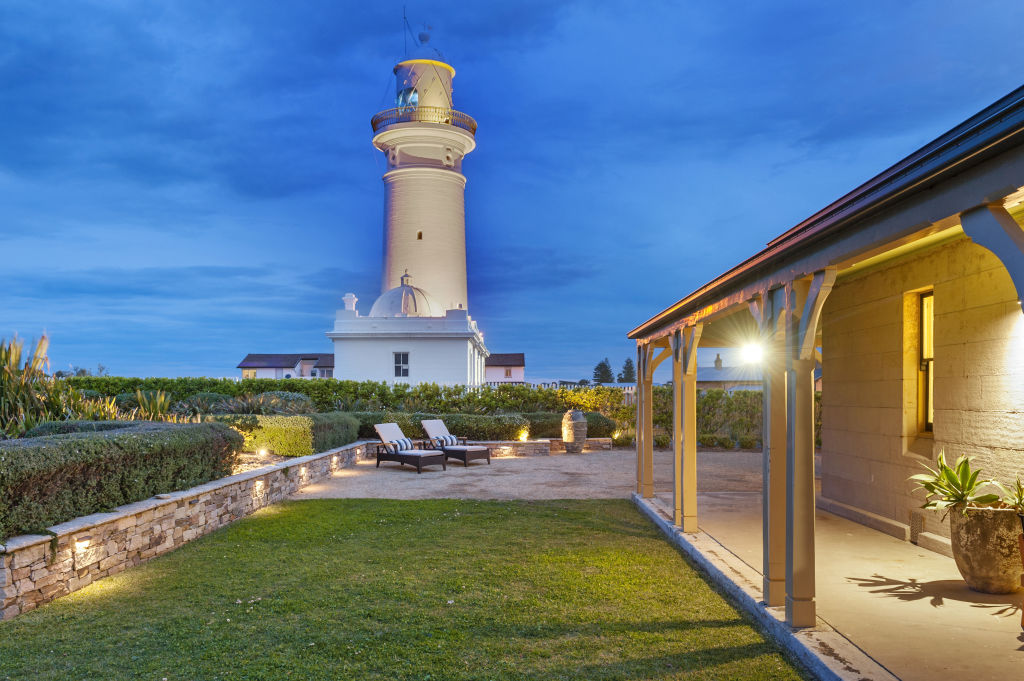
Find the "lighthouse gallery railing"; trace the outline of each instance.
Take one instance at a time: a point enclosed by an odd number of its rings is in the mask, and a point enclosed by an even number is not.
[[[421,106],[416,108],[411,107],[395,108],[382,111],[372,117],[371,124],[374,132],[398,123],[415,122],[426,122],[449,125],[466,130],[471,134],[475,134],[477,127],[476,121],[468,115],[453,109]]]

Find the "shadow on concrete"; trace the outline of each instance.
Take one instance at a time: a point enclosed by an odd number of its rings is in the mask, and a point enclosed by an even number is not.
[[[927,599],[932,607],[942,607],[948,601],[968,603],[973,607],[990,610],[993,616],[1007,617],[1020,614],[1022,594],[986,594],[973,591],[961,580],[947,580],[919,581],[913,578],[904,580],[886,577],[876,574],[869,577],[846,577],[847,580],[873,593],[885,595],[906,602],[918,601]]]

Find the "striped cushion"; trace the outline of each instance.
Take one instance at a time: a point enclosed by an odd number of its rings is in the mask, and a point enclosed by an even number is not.
[[[437,446],[442,447],[450,446],[458,444],[458,439],[456,436],[448,435],[442,435],[434,438],[434,442]]]
[[[400,451],[414,450],[414,445],[412,439],[406,438],[395,439],[385,444],[385,445],[389,453],[396,453]]]

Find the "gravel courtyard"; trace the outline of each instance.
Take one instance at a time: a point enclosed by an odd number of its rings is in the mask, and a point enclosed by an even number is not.
[[[484,499],[555,499],[628,498],[635,487],[636,454],[632,448],[620,448],[609,451],[596,451],[577,455],[565,454],[550,456],[493,458],[490,466],[483,462],[472,462],[468,468],[452,459],[445,472],[435,465],[417,474],[414,468],[384,461],[377,469],[373,460],[361,461],[354,467],[342,470],[328,480],[310,485],[293,495],[292,499],[327,498],[382,498],[405,499],[448,498]],[[713,492],[760,491],[761,456],[759,452],[709,451],[698,453],[699,474],[698,487],[700,491]],[[659,449],[655,454],[655,485],[660,492],[672,489],[672,451]]]

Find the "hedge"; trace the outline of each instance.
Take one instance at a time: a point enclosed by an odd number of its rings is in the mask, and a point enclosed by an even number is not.
[[[318,411],[402,411],[412,413],[459,413],[484,414],[538,412],[563,412],[571,408],[597,412],[619,419],[618,410],[624,415],[635,410],[631,407],[623,407],[624,398],[622,389],[601,386],[562,388],[543,388],[526,385],[512,385],[472,387],[425,384],[410,385],[368,381],[360,382],[335,379],[245,379],[241,380],[185,377],[181,378],[141,378],[105,376],[101,377],[73,377],[66,380],[79,390],[93,390],[109,397],[125,393],[134,394],[134,390],[162,390],[170,394],[172,401],[182,400],[201,392],[217,392],[234,397],[273,391],[287,391],[309,395]]]
[[[547,412],[530,412],[521,414],[529,423],[529,438],[562,438],[562,419],[564,414]],[[586,417],[588,427],[587,432],[587,437],[611,437],[617,428],[615,420],[596,412],[584,412]]]
[[[52,435],[75,433],[98,432],[122,429],[131,424],[140,422],[124,421],[96,421],[70,420],[68,421],[46,421],[27,431],[24,437],[31,438]]]
[[[367,381],[359,382],[334,379],[247,379],[241,380],[200,378],[72,377],[67,380],[76,388],[96,391],[109,397],[141,390],[159,389],[171,393],[172,400],[181,400],[201,392],[215,392],[236,396],[274,391],[288,391],[308,395],[318,411],[378,412],[487,414],[544,412],[560,415],[570,408],[599,413],[616,421],[620,430],[635,430],[636,405],[625,405],[622,389],[600,386],[565,388],[542,388],[525,385],[505,385],[494,387],[439,386],[435,384],[406,385]],[[698,432],[745,441],[761,439],[762,418],[761,413],[762,395],[760,391],[740,391],[706,390],[698,393]],[[667,430],[672,428],[672,389],[671,385],[653,387],[653,423]],[[817,439],[820,443],[820,407],[815,416]],[[820,406],[820,392],[815,402]]]
[[[359,421],[351,415],[337,412],[294,415],[257,415],[249,414],[205,415],[204,421],[223,423],[230,426],[242,434],[246,451],[267,449],[280,456],[303,456],[339,447],[358,440]]]
[[[76,422],[88,430],[0,442],[0,538],[27,533],[40,533],[51,525],[179,489],[183,489],[229,475],[243,438],[223,424],[176,424],[141,422],[115,422],[121,427],[103,431],[95,430],[96,422]],[[74,428],[75,422],[62,422],[63,428]]]
[[[529,428],[529,421],[519,414],[479,415],[475,414],[441,414],[392,412],[354,412],[350,413],[359,421],[359,438],[378,439],[374,425],[393,422],[398,424],[406,437],[417,439],[427,438],[421,424],[421,420],[439,419],[443,420],[450,433],[460,437],[466,437],[472,440],[510,440],[519,439],[523,432]]]

